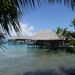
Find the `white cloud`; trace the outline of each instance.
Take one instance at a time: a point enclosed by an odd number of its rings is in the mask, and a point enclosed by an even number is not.
[[[22,32],[21,32],[24,37],[30,36],[28,37],[30,37],[34,35],[36,33],[33,32],[34,28],[35,27],[31,25],[27,23],[28,24],[21,23],[20,21],[21,29]],[[11,31],[10,29],[10,33],[12,37],[17,36],[16,32],[15,32],[13,28]]]

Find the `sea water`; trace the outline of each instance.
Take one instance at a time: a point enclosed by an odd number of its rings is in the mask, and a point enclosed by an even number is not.
[[[47,50],[46,49],[42,49],[28,48],[27,47],[24,43],[23,45],[5,45],[6,49],[4,49],[4,50],[0,48],[0,75],[69,75],[67,74],[73,71],[71,70],[75,70],[75,56],[74,54],[58,53],[57,54],[53,53],[54,54],[47,52]]]

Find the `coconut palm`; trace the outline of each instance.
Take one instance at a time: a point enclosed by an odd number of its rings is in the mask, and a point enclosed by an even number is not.
[[[75,32],[72,32],[71,35],[74,39],[75,37]]]
[[[67,32],[67,28],[61,29],[63,28],[58,27],[56,32],[59,37],[66,36],[68,31]]]
[[[57,35],[60,37],[62,34],[62,30],[59,26],[56,31]]]
[[[63,36],[67,37],[69,32],[67,29],[68,28],[64,28],[62,31],[62,36]]]
[[[69,39],[69,36],[71,36],[71,32],[66,29],[68,28],[61,29],[63,28],[58,27],[56,32],[59,37],[64,39],[67,40]]]
[[[35,8],[35,5],[34,0],[0,0],[0,24],[4,31],[5,30],[8,34],[9,32],[9,28],[13,27],[16,32],[20,31],[19,19],[19,15],[20,17],[21,15],[22,10],[21,9],[24,5],[26,9],[28,7],[29,7],[30,4],[31,8],[34,6]]]
[[[75,19],[72,20],[72,25],[70,26],[73,26],[75,30]]]

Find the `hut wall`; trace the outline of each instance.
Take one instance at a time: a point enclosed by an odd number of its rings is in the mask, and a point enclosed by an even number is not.
[[[35,44],[35,45],[43,47],[50,48],[56,47],[63,46],[63,42],[65,41],[61,40],[37,40]]]

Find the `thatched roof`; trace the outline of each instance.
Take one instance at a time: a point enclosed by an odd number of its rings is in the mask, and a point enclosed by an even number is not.
[[[31,39],[34,40],[59,40],[61,39],[57,36],[56,32],[48,29],[49,30],[43,30],[35,34]]]

